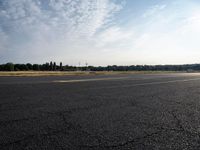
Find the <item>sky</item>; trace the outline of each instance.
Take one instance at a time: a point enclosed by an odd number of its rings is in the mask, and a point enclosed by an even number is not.
[[[143,65],[147,64],[151,65],[160,64],[177,64],[200,63],[200,0],[0,0],[0,63],[12,62],[15,63],[43,63],[51,61],[62,62],[69,65],[85,65],[86,61],[90,65],[96,66],[119,65]]]

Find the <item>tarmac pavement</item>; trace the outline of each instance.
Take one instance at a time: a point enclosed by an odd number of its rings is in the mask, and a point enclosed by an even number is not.
[[[190,150],[196,150],[200,149],[200,73],[170,73],[168,74],[136,74],[102,75],[96,76],[92,75],[84,76],[61,76],[39,77],[0,77],[0,149],[5,150],[9,149],[18,150],[28,149],[32,150],[63,150],[67,149],[78,150],[102,150],[118,149],[126,150],[130,149],[139,150],[167,150],[172,149],[181,150],[185,149]]]

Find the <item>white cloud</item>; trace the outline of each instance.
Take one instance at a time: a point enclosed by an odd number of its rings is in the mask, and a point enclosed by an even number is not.
[[[172,5],[169,9],[164,10],[164,6],[162,7],[157,7],[159,6],[152,7],[152,11],[148,14],[153,16],[148,16],[148,19],[145,19],[145,23],[142,29],[144,30],[140,32],[139,36],[136,37],[131,47],[135,50],[129,50],[129,56],[137,55],[138,62],[150,64],[171,64],[194,63],[198,63],[200,58],[199,44],[200,34],[200,28],[199,30],[200,22],[200,13],[199,9],[191,9],[195,7],[191,4],[189,8],[185,5],[184,6],[179,3],[179,7],[176,6],[176,10]],[[154,8],[160,8],[161,9],[156,9],[156,13]],[[128,59],[131,59],[130,56]],[[134,56],[132,59],[135,59]]]
[[[97,36],[95,41],[98,46],[107,47],[108,45],[112,45],[112,47],[113,47],[117,48],[113,45],[116,45],[118,47],[120,47],[120,44],[127,44],[127,43],[131,38],[134,34],[134,33],[121,28],[117,26],[112,26],[114,27],[111,27],[102,32]],[[116,44],[117,42],[117,45]]]
[[[182,25],[179,29],[178,31],[184,35],[185,34],[189,34],[200,33],[200,27],[199,29],[200,25],[200,11],[194,11],[191,15],[184,20],[183,19]]]
[[[48,54],[47,59],[53,55],[59,55],[62,57],[64,54],[69,55],[78,49],[86,52],[86,50],[89,46],[85,44],[95,37],[95,33],[99,30],[105,26],[108,26],[108,24],[112,23],[114,14],[122,9],[122,5],[116,3],[112,0],[51,0],[47,1],[39,0],[9,0],[3,2],[1,7],[0,14],[0,20],[2,21],[0,24],[4,32],[4,37],[8,37],[11,46],[9,47],[15,56],[11,56],[19,60],[27,54],[31,54],[35,57],[40,57],[40,55]],[[1,47],[0,51],[8,48],[3,45],[3,42],[1,42]]]
[[[191,63],[198,62],[200,54],[199,48],[200,30],[200,6],[194,3],[184,0],[169,1],[168,3],[157,4],[149,7],[143,14],[133,15],[135,12],[131,7],[131,11],[125,12],[128,18],[124,24],[119,24],[115,23],[115,14],[122,9],[124,0],[120,4],[115,0],[6,0],[1,3],[0,10],[0,47],[1,61],[8,61],[26,62],[30,61],[35,62],[42,62],[52,60],[63,61],[64,63],[77,64],[80,60],[83,64],[87,59],[91,65],[124,64],[149,64],[182,63]]]
[[[36,28],[38,25],[38,31],[40,28],[40,26],[45,25],[51,29],[55,30],[56,29],[62,31],[62,34],[66,34],[72,36],[72,35],[79,36],[91,36],[99,29],[104,25],[109,22],[109,20],[115,12],[120,11],[121,7],[109,0],[75,0],[71,1],[67,0],[51,0],[48,2],[37,0],[16,0],[12,1],[10,0],[5,4],[4,17],[7,16],[7,22],[13,26],[18,25],[27,27],[28,26]],[[57,31],[56,32],[57,35]]]
[[[8,37],[7,36],[2,30],[0,27],[0,50],[3,50],[1,51],[0,52],[0,54],[4,52],[6,50],[4,48],[6,47],[8,43],[7,42]]]
[[[143,15],[144,18],[150,17],[159,14],[157,13],[161,13],[161,11],[162,11],[168,6],[165,4],[161,4],[163,5],[156,5],[152,6],[148,9],[147,9]]]

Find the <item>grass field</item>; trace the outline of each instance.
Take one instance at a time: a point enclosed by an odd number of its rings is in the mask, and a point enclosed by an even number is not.
[[[97,72],[93,71],[9,71],[0,71],[0,76],[61,76],[78,75],[103,75],[124,74],[148,74],[165,73],[175,73],[175,71],[101,71]]]

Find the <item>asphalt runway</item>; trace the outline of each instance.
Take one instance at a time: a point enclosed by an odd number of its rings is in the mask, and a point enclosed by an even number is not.
[[[137,150],[168,150],[172,149],[177,150],[200,150],[200,73],[172,73],[170,74],[135,74],[107,75],[68,76],[30,77],[0,77],[0,150],[21,150],[25,149],[30,150],[89,150],[113,150],[124,150],[128,149]]]

